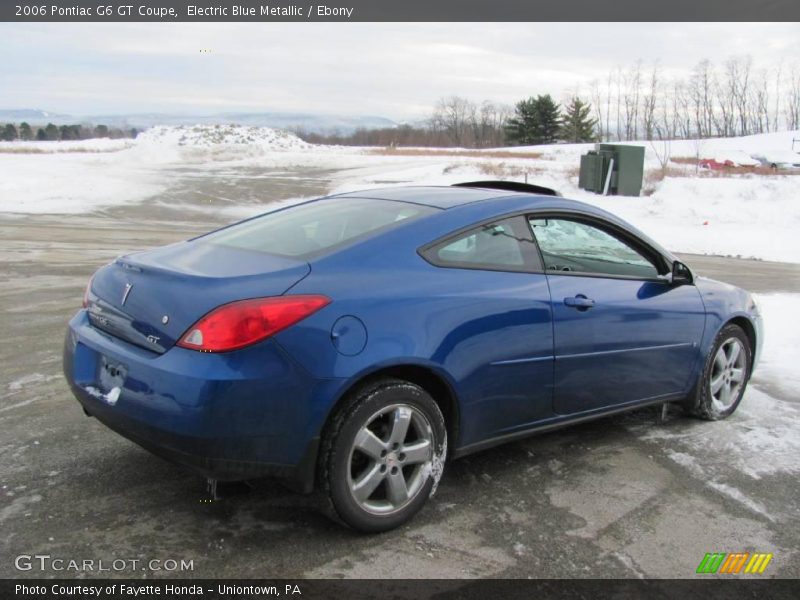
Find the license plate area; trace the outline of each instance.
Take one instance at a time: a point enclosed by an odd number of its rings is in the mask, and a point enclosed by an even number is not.
[[[100,388],[106,392],[115,388],[122,388],[127,376],[128,368],[123,364],[101,355],[98,366],[98,375],[97,379]]]

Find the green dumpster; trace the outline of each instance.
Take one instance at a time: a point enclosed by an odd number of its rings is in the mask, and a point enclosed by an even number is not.
[[[612,194],[630,196],[640,196],[643,181],[645,148],[641,146],[616,144],[596,144],[595,150],[589,152],[581,157],[579,177],[579,188],[602,194]]]

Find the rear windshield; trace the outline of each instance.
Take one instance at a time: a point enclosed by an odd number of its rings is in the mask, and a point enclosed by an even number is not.
[[[387,229],[398,223],[430,214],[439,210],[432,207],[395,201],[357,198],[339,198],[304,204],[267,214],[202,237],[204,242],[292,257],[302,258],[324,252],[382,229]]]

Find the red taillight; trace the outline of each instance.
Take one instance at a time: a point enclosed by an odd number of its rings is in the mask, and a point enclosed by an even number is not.
[[[92,276],[87,284],[84,294],[82,303],[82,307],[85,309],[88,308],[89,302],[89,298],[93,277],[94,276]]]
[[[330,303],[330,299],[320,295],[295,295],[290,296],[250,299],[223,305],[213,310],[192,326],[177,343],[180,347],[207,352],[222,352],[238,349],[258,342],[302,320]]]

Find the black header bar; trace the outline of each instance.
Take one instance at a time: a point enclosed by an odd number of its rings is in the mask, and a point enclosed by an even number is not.
[[[276,598],[304,600],[328,600],[332,598],[356,600],[377,598],[399,600],[523,600],[556,598],[568,600],[648,598],[652,600],[728,600],[732,598],[768,598],[772,600],[796,600],[800,591],[800,581],[752,578],[732,576],[727,578],[712,577],[689,580],[545,580],[523,579],[462,581],[458,580],[265,580],[248,579],[238,580],[148,579],[133,580],[117,579],[40,579],[0,580],[0,596],[5,600],[195,600],[272,600]]]
[[[317,22],[321,21],[344,22],[608,22],[800,22],[800,2],[796,0],[449,0],[329,0],[321,5],[308,0],[216,0],[8,0],[0,0],[0,21],[39,22]]]

